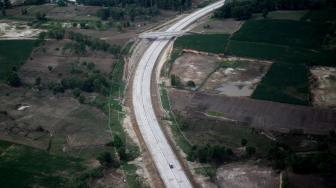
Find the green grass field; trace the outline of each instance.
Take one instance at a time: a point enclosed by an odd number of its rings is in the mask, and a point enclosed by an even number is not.
[[[329,28],[329,24],[324,24],[313,22],[306,22],[286,20],[274,20],[267,19],[263,20],[252,20],[246,21],[242,27],[232,38],[234,40],[253,42],[264,43],[268,43],[299,47],[313,49],[319,49],[327,33]]]
[[[224,53],[225,49],[229,36],[228,34],[210,34],[206,35],[198,34],[191,34],[193,35],[188,35],[180,37],[176,40],[174,44],[174,48],[178,48],[183,49],[181,48],[190,49],[214,53]]]
[[[258,85],[251,98],[287,103],[302,105],[309,105],[309,88],[308,71],[307,67],[303,64],[274,63],[271,67],[269,71]]]
[[[258,59],[264,59],[274,61],[284,62],[291,63],[304,63],[308,65],[317,65],[332,66],[336,66],[334,59],[336,58],[335,54],[331,52],[322,50],[312,50],[281,45],[262,43],[253,42],[239,41],[230,40],[228,44],[226,54],[236,56],[246,57],[250,57]]]
[[[0,185],[3,187],[10,187],[14,188],[25,187],[65,187],[77,186],[81,183],[77,181],[82,172],[86,169],[82,163],[81,159],[70,157],[51,155],[44,151],[24,146],[14,144],[3,151],[0,157]],[[0,145],[7,145],[9,144],[0,140]]]
[[[0,80],[5,79],[7,75],[12,69],[15,65],[18,68],[23,64],[25,63],[28,57],[29,57],[36,42],[35,40],[0,40]]]
[[[335,22],[336,20],[336,9],[327,9],[323,10],[313,10],[307,13],[307,14],[301,19],[306,21],[321,22]]]

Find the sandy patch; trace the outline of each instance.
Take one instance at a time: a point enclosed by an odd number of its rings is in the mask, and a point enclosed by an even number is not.
[[[0,24],[0,39],[17,39],[32,38],[38,35],[38,34],[43,31],[39,29],[34,29],[29,26],[25,23],[24,22],[10,21],[1,21]]]
[[[217,179],[219,187],[228,188],[226,187],[233,188],[272,188],[279,187],[279,175],[274,173],[271,168],[266,167],[262,167],[252,164],[246,164],[235,163],[227,165],[222,167],[217,170]]]
[[[311,88],[312,98],[312,102],[314,106],[326,107],[331,108],[336,108],[336,68],[332,67],[313,67],[310,71],[313,77],[313,80]]]

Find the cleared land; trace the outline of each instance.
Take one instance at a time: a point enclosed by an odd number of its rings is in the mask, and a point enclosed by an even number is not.
[[[314,67],[310,69],[313,79],[311,89],[313,101],[312,102],[314,106],[327,107],[332,108],[336,108],[336,68],[332,67]]]
[[[319,109],[311,107],[300,106],[264,101],[245,98],[240,98],[212,95],[201,93],[193,93],[186,91],[171,89],[169,93],[173,109],[179,112],[190,111],[187,109],[194,109],[191,111],[200,111],[205,113],[212,112],[218,112],[221,116],[241,122],[248,123],[250,126],[266,130],[271,130],[283,132],[287,132],[297,129],[309,134],[328,134],[330,130],[336,130],[336,111],[324,109]]]
[[[251,163],[243,163],[245,164],[238,163],[234,163],[223,166],[217,170],[216,180],[218,181],[219,187],[226,188],[224,187],[237,188],[243,188],[247,187],[252,188],[268,188],[279,187],[279,175],[270,168],[268,167],[263,167],[259,165],[255,165]]]
[[[237,21],[233,19],[217,20],[219,19],[211,19],[207,20],[202,24],[192,29],[193,32],[205,34],[212,34],[217,33],[232,34],[238,30],[240,30],[239,29],[243,23],[242,21]]]

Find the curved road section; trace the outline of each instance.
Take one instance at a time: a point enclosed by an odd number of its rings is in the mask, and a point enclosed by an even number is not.
[[[138,126],[155,164],[166,187],[177,188],[188,188],[192,186],[181,165],[173,151],[160,127],[160,126],[153,109],[150,92],[151,76],[154,69],[154,66],[160,54],[168,43],[168,39],[158,37],[149,47],[140,60],[135,73],[133,83],[133,90],[132,99],[134,112]],[[223,5],[225,0],[221,0],[217,2],[201,9],[183,18],[166,30],[166,32],[178,32],[185,28],[197,20]]]

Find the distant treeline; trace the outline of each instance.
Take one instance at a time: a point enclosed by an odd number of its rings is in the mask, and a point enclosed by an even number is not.
[[[181,10],[185,10],[191,8],[192,2],[192,0],[77,0],[77,3],[86,5],[101,6],[109,6],[113,7],[116,6],[120,6],[125,7],[129,5],[134,5],[144,7],[156,7],[162,9]]]
[[[281,10],[292,10],[315,9],[320,9],[326,7],[336,7],[336,0],[247,0],[245,1],[231,0],[226,2],[224,6],[215,12],[214,16],[218,18],[235,18],[239,20],[243,20],[248,19],[252,16],[253,13],[260,13],[267,14],[268,11]]]

